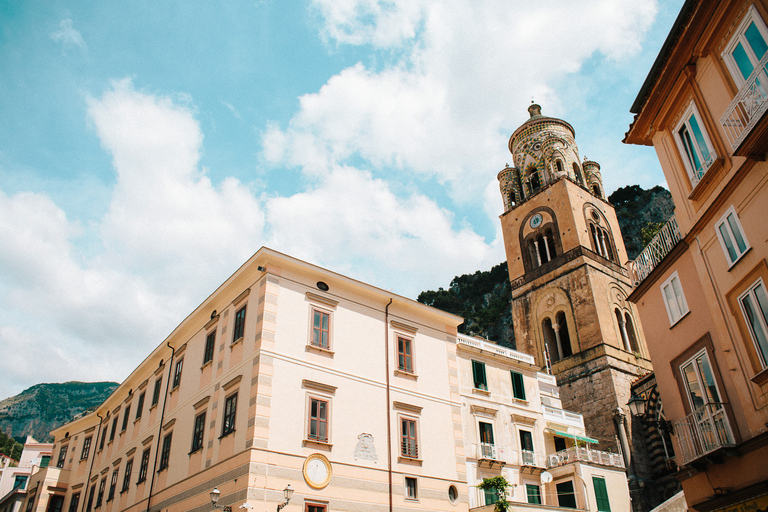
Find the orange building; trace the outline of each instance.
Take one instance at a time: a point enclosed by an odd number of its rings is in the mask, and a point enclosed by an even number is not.
[[[764,115],[768,106],[768,1],[686,1],[631,110],[636,115],[624,142],[655,147],[677,210],[669,222],[629,268],[636,288],[627,299],[637,304],[666,416],[673,424],[678,473],[690,509],[698,511],[765,510],[768,506],[768,268],[765,261],[768,254],[768,118]]]

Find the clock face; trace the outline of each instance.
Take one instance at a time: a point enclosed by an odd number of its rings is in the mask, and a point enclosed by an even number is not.
[[[541,214],[535,214],[530,220],[530,227],[534,229],[538,227],[542,224],[543,218]]]
[[[331,474],[331,465],[327,458],[321,454],[311,454],[305,461],[303,471],[305,479],[310,486],[316,489],[324,488],[330,482]]]

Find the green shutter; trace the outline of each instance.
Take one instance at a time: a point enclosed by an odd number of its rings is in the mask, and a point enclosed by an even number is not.
[[[473,359],[472,363],[473,375],[474,387],[477,389],[487,390],[487,383],[485,371],[485,364],[481,362],[475,361]]]
[[[541,504],[541,500],[540,489],[537,485],[526,484],[527,500],[528,504]]]
[[[600,512],[611,512],[610,506],[605,479],[600,477],[593,477],[593,482],[597,505],[597,510]]]
[[[526,400],[525,388],[524,384],[523,375],[515,371],[511,371],[512,382],[513,388],[513,396],[517,399]]]

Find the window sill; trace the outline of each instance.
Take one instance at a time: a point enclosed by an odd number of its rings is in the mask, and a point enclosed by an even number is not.
[[[157,404],[152,404],[149,409],[150,412],[157,407]]]
[[[212,366],[212,358],[211,360],[204,362],[200,369],[202,371],[206,368],[210,366]]]
[[[715,179],[715,175],[724,167],[724,158],[717,158],[712,163],[696,185],[691,191],[687,198],[692,201],[699,200],[704,195],[704,191],[707,189],[709,184]]]
[[[689,309],[685,314],[684,314],[673,323],[670,325],[670,329],[674,328],[677,325],[687,316],[689,315],[690,311]]]
[[[145,479],[137,481],[136,484],[138,486],[146,482],[146,477]]]
[[[120,492],[121,495],[129,491],[127,490],[129,489],[122,489]]]
[[[328,449],[332,448],[333,444],[329,442],[311,439],[307,439],[303,440],[303,442],[304,447],[305,446],[309,445],[319,447],[324,447]]]
[[[171,389],[169,392],[169,395],[173,394],[175,392],[180,388],[180,384],[178,384],[172,388]]]
[[[734,262],[730,263],[729,264],[728,272],[729,272],[743,259],[745,255],[751,251],[751,247],[748,247]],[[726,257],[726,261],[728,259],[727,255]]]
[[[159,468],[157,472],[158,474],[162,472],[167,470],[168,468],[168,466],[164,466],[166,467]]]
[[[226,437],[235,433],[236,429],[233,429],[225,433],[221,433],[223,434],[217,438],[220,440]]]
[[[751,380],[756,384],[762,386],[762,385],[767,383],[768,381],[768,368],[765,368],[754,376]]]
[[[491,395],[490,391],[478,388],[473,388],[472,392],[476,394],[477,394],[488,397]]]
[[[418,380],[418,376],[415,373],[400,369],[395,369],[394,373],[395,375],[407,378],[414,380]]]
[[[529,401],[527,399],[523,399],[515,397],[513,397],[513,401],[522,405],[529,405]]]
[[[203,449],[202,445],[201,447],[198,448],[193,450],[188,454],[190,457],[195,454],[202,451]]]
[[[398,462],[403,463],[421,466],[423,464],[423,460],[418,458],[404,456],[400,455],[399,457],[398,455]]]
[[[142,418],[141,416],[137,418],[133,422],[135,426],[135,424],[140,422]]]
[[[313,352],[331,357],[334,357],[335,352],[327,348],[320,347],[315,345],[308,344],[306,347],[306,352]]]
[[[243,342],[244,338],[243,335],[235,340],[230,344],[230,349],[231,349],[238,344],[242,342]]]

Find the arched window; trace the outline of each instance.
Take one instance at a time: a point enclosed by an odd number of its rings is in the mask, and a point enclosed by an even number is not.
[[[617,307],[614,311],[619,329],[620,334],[622,343],[622,348],[628,351],[631,351],[631,346],[630,348],[626,326],[623,316],[620,310]]]
[[[552,260],[557,255],[555,242],[552,229],[548,227],[543,233],[539,232],[532,235],[527,244],[531,260],[532,267],[536,268]]]
[[[550,361],[553,363],[561,359],[560,352],[558,346],[556,334],[553,328],[552,321],[550,318],[545,318],[542,323],[542,329],[543,337],[547,352],[548,352]]]
[[[633,352],[639,352],[639,347],[635,331],[631,317],[629,313],[625,313],[625,323],[629,344]]]
[[[592,238],[591,240],[594,252],[603,257],[614,262],[614,254],[612,248],[611,238],[608,232],[600,226],[590,222],[590,230]]]
[[[562,351],[562,356],[563,358],[571,356],[572,354],[568,325],[566,319],[565,313],[561,311],[557,314],[555,318],[558,328]]]
[[[557,254],[554,237],[551,227],[545,230],[544,236],[548,249],[549,249],[550,259],[553,259]]]
[[[539,172],[535,172],[535,173],[531,175],[530,182],[532,193],[534,193],[538,192],[541,187],[541,185],[538,173]]]
[[[560,159],[556,160],[556,164],[557,172],[558,174],[562,174],[564,171],[563,165],[561,161]]]
[[[575,177],[577,181],[580,185],[584,185],[584,183],[582,175],[580,170],[577,164],[573,162],[573,168]]]
[[[516,200],[514,192],[509,192],[508,195],[508,203],[510,208],[516,205]]]
[[[599,186],[597,184],[593,184],[592,188],[593,192],[594,195],[600,198],[602,198],[602,197]]]

